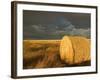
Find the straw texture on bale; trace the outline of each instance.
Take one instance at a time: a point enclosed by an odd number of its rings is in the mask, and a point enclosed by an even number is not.
[[[61,39],[60,48],[60,54],[61,60],[65,61],[66,63],[71,65],[72,64],[79,64],[83,62],[91,60],[90,59],[90,40],[88,40],[88,39],[84,37],[72,36],[73,37],[69,36],[64,36],[62,40]]]

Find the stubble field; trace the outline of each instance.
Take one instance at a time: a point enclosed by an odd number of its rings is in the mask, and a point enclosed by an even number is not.
[[[59,50],[60,46],[60,40],[24,40],[23,43],[23,69],[27,69],[40,68],[52,68],[63,67],[67,67],[71,66],[65,63],[65,62],[60,59],[60,54],[59,56],[60,52]],[[81,66],[90,65],[90,61],[88,61],[86,62],[81,64],[71,65],[72,66],[78,66],[76,65]]]

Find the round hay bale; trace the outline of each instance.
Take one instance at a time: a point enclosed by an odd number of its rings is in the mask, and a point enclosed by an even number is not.
[[[70,37],[71,36],[67,37],[69,36],[64,36],[62,40],[61,39],[60,50],[60,54],[61,60],[65,61],[66,63],[71,65],[72,64],[79,64],[83,62],[91,60],[90,59],[90,42],[87,38],[83,37],[74,36]]]
[[[61,40],[60,47],[60,54],[61,60],[62,60],[69,64],[73,64],[73,55],[74,57],[73,53],[74,55],[73,50],[72,43],[68,36],[67,36],[63,37],[63,39]]]

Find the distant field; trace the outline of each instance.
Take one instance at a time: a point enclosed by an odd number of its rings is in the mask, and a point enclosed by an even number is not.
[[[63,67],[70,66],[68,65],[61,60],[59,55],[60,41],[61,40],[24,40],[23,43],[23,69],[39,68],[50,68]],[[88,62],[83,65],[86,65],[90,62]]]

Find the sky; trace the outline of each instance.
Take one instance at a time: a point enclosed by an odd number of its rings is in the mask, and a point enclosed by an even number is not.
[[[89,38],[90,38],[90,28],[91,24],[90,26],[91,22],[90,23],[91,18],[90,20],[91,15],[88,13],[77,13],[61,12],[53,12],[49,11],[51,12],[45,11],[35,11],[23,10],[23,39],[27,40],[28,39],[36,39],[34,40],[38,39],[36,40],[43,39],[60,39],[64,36],[66,35],[77,36],[83,36]]]

